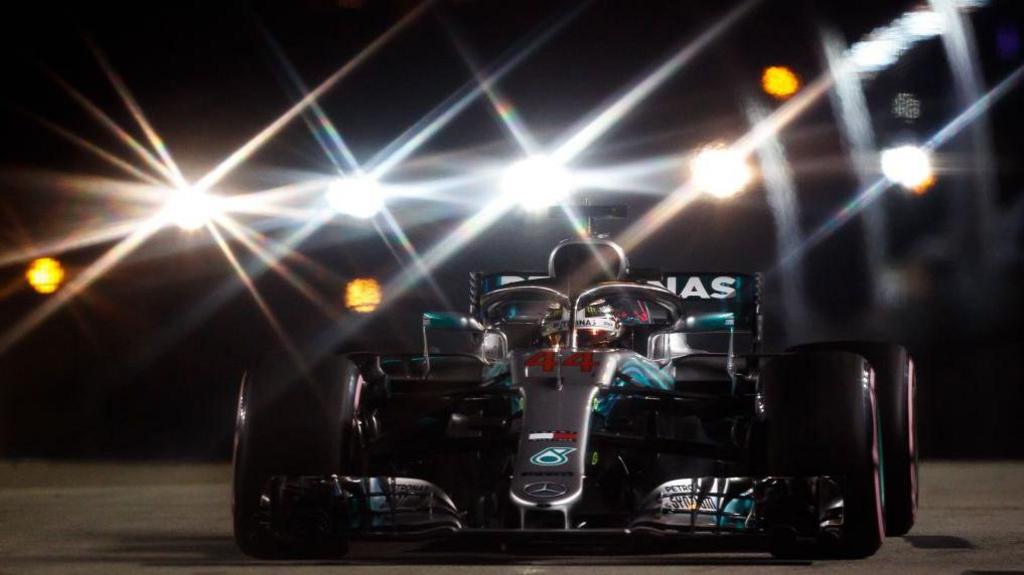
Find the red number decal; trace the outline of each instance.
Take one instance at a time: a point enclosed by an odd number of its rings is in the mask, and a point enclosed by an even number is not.
[[[524,365],[527,367],[540,367],[543,372],[550,372],[554,370],[556,365],[556,357],[553,351],[540,351],[527,358]],[[581,352],[571,354],[563,359],[561,365],[564,367],[577,367],[583,372],[592,372],[594,363],[593,353],[589,352]]]
[[[555,364],[555,356],[553,352],[549,351],[542,351],[536,353],[528,358],[525,363],[525,367],[541,367],[541,370],[545,372],[550,372],[554,370]]]
[[[593,370],[593,354],[590,352],[581,352],[579,353],[573,353],[563,360],[562,365],[565,367],[578,367],[583,372],[589,372]]]

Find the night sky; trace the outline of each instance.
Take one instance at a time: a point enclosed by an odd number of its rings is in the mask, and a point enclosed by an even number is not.
[[[46,301],[23,282],[30,250],[132,218],[144,218],[155,208],[105,192],[104,181],[133,178],[68,140],[69,132],[145,169],[137,157],[61,87],[70,86],[142,142],[144,136],[98,64],[97,53],[116,69],[190,182],[202,176],[301,98],[295,79],[313,88],[404,17],[415,18],[318,101],[359,162],[368,162],[437,107],[473,87],[474,69],[485,73],[531,45],[535,46],[496,86],[540,147],[553,145],[740,4],[714,1],[439,1],[423,9],[413,1],[308,0],[300,2],[47,3],[7,14],[0,25],[0,59],[7,80],[0,101],[0,330],[10,330]],[[892,187],[875,203],[885,216],[886,253],[877,266],[867,256],[863,218],[857,216],[800,255],[800,313],[782,308],[783,279],[774,217],[760,181],[730,202],[699,200],[650,234],[629,254],[635,268],[766,271],[768,349],[824,338],[886,339],[907,344],[920,366],[921,442],[925,455],[957,457],[1024,456],[1019,408],[1023,399],[1024,188],[1019,151],[1024,99],[1018,86],[982,116],[984,162],[970,128],[939,151],[937,183],[920,197]],[[278,337],[208,233],[163,229],[0,356],[0,455],[11,457],[222,458],[228,455],[240,374],[280,344]],[[784,63],[808,83],[827,70],[820,39],[830,29],[851,44],[914,6],[907,2],[866,1],[854,3],[764,0],[714,41],[573,161],[573,167],[597,173],[604,186],[580,191],[576,199],[629,205],[630,218],[598,224],[614,238],[682,182],[688,153],[709,142],[735,140],[751,127],[744,110],[754,102],[771,111],[781,105],[759,91],[762,68]],[[388,174],[387,181],[411,191],[388,206],[420,254],[443,241],[496,194],[494,174],[522,154],[485,97],[478,98]],[[421,311],[468,306],[468,272],[475,270],[544,270],[551,247],[574,232],[566,221],[509,212],[433,272],[440,294],[423,281],[368,319],[358,334],[399,347],[416,346]],[[923,41],[864,86],[878,146],[926,139],[963,108],[940,39]],[[828,92],[779,135],[797,186],[799,232],[806,238],[854,198],[860,187]],[[304,241],[288,264],[326,301],[342,309],[345,281],[370,275],[385,283],[410,264],[394,234],[379,234],[373,224],[337,216]],[[227,197],[330,177],[338,171],[300,115],[215,187]],[[1006,0],[993,2],[970,13],[979,59],[972,68],[987,90],[1022,65],[1022,19]],[[330,317],[271,272],[258,275],[254,284],[291,340],[304,351],[330,340],[351,317]],[[115,244],[112,240],[56,253],[73,279]],[[302,225],[302,218],[243,216],[240,221],[278,241]],[[902,92],[920,99],[921,115],[912,121],[892,117],[892,99]],[[667,166],[649,177],[616,179],[614,168],[656,160]],[[987,220],[974,211],[983,183],[992,185]],[[241,265],[254,271],[260,260],[233,240]],[[294,205],[312,213],[325,207],[314,193]],[[421,191],[423,182],[448,182],[441,191]]]

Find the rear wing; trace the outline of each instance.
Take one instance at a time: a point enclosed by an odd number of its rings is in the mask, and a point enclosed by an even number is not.
[[[734,331],[751,333],[756,345],[760,343],[762,334],[762,320],[760,307],[762,278],[761,274],[753,274],[722,272],[669,272],[661,273],[645,271],[631,276],[626,279],[664,287],[680,297],[694,314],[709,313],[731,313],[734,317]],[[546,272],[526,271],[507,271],[490,273],[470,272],[470,313],[476,317],[481,314],[480,303],[483,296],[497,289],[532,280],[548,278]]]

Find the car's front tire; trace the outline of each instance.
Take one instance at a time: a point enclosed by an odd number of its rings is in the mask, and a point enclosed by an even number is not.
[[[771,551],[778,557],[815,556],[861,558],[872,555],[880,547],[884,534],[884,512],[882,504],[877,407],[870,366],[863,357],[851,353],[831,352],[789,354],[775,358],[766,363],[760,375],[763,412],[764,475],[778,477],[832,477],[841,483],[843,502],[843,518],[841,526],[824,530],[816,545],[800,545],[783,537],[774,538]],[[788,525],[774,526],[786,532]]]
[[[841,341],[810,344],[795,347],[793,351],[847,351],[859,354],[868,360],[876,374],[876,391],[881,424],[885,514],[886,518],[886,535],[890,537],[901,536],[909,532],[915,521],[918,499],[918,463],[915,413],[916,377],[913,360],[906,349],[899,345],[874,342]]]
[[[261,506],[261,499],[270,477],[284,475],[326,475],[342,473],[351,452],[352,430],[356,407],[357,387],[361,381],[356,366],[349,360],[332,356],[305,375],[288,356],[272,354],[260,367],[245,373],[240,386],[233,454],[233,488],[232,507],[235,541],[245,554],[260,558],[274,558],[293,555],[304,551],[280,545],[268,528],[265,504]]]

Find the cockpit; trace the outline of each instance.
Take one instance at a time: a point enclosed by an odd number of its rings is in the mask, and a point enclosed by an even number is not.
[[[590,286],[573,298],[555,289],[534,285],[512,286],[493,291],[484,297],[483,312],[486,323],[503,332],[508,337],[510,348],[546,347],[629,348],[646,355],[650,334],[671,328],[682,314],[681,301],[673,294],[663,288],[640,283],[609,281]]]
[[[650,334],[670,328],[683,314],[682,303],[679,297],[663,287],[628,278],[629,264],[620,247],[607,239],[565,241],[554,249],[549,259],[548,274],[539,278],[513,282],[509,285],[489,290],[481,299],[481,312],[483,321],[506,334],[511,348],[546,347],[630,348],[646,355]]]
[[[469,354],[491,363],[505,357],[509,351],[536,349],[628,349],[656,361],[709,352],[731,354],[734,348],[757,351],[760,339],[759,277],[749,274],[713,272],[662,272],[658,270],[631,270],[621,248],[607,239],[593,239],[563,241],[552,253],[545,271],[514,271],[471,274],[470,313],[434,312],[424,314],[424,351],[430,354]]]

